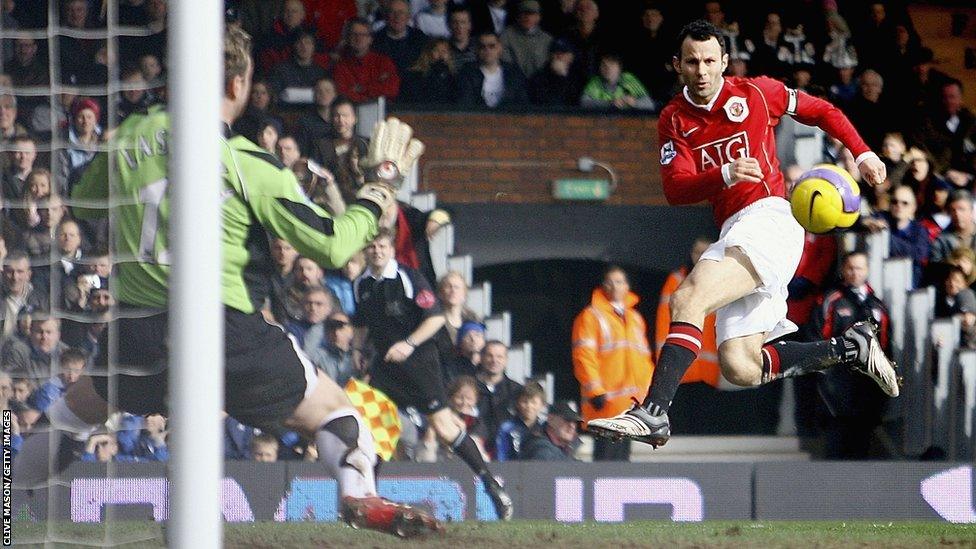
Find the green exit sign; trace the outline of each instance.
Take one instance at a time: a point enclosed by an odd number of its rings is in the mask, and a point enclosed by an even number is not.
[[[553,183],[553,195],[556,199],[567,200],[606,200],[610,196],[609,185],[609,181],[604,179],[568,178],[563,179],[556,179]]]

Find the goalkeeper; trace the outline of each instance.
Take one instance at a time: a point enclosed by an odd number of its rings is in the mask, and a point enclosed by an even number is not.
[[[366,182],[344,214],[334,219],[303,196],[292,172],[249,140],[230,134],[230,125],[246,106],[252,75],[251,38],[239,29],[228,29],[225,35],[225,91],[221,113],[224,124],[222,155],[224,185],[222,209],[222,297],[225,314],[225,409],[238,420],[266,431],[296,430],[316,442],[320,458],[339,481],[343,518],[358,525],[408,535],[440,527],[432,518],[416,510],[377,497],[374,474],[376,455],[372,435],[341,388],[315,368],[279,327],[266,323],[255,305],[264,297],[253,282],[270,270],[269,234],[289,241],[302,254],[328,267],[339,268],[377,234],[380,224],[396,218],[395,187],[400,182],[400,171],[406,171],[423,151],[421,142],[410,139],[410,128],[394,119],[378,124],[370,150],[361,162]],[[95,158],[75,188],[73,198],[86,207],[74,209],[81,218],[105,217],[110,197],[115,203],[114,242],[119,263],[117,293],[119,303],[117,351],[118,408],[138,415],[166,411],[167,367],[168,220],[167,162],[169,115],[160,107],[128,117],[116,132],[116,177],[110,178],[108,157],[104,152]],[[81,439],[105,421],[112,410],[107,403],[106,350],[95,362],[103,375],[84,378],[47,411],[51,426]],[[25,444],[14,473],[21,484],[45,480],[48,455],[57,453],[44,434]],[[106,340],[98,348],[108,350]]]

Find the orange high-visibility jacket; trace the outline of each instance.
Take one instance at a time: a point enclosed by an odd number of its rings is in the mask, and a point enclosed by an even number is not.
[[[706,316],[703,328],[702,347],[699,356],[691,365],[682,378],[681,383],[705,382],[714,387],[718,387],[720,374],[717,351],[715,327],[715,313]],[[669,274],[662,289],[656,315],[655,350],[658,357],[669,331],[671,320],[669,302],[672,294],[688,274],[688,269],[685,265]]]
[[[617,415],[630,407],[632,397],[640,401],[646,394],[654,367],[647,335],[647,325],[641,314],[634,309],[640,298],[632,292],[627,295],[623,317],[617,313],[600,287],[593,291],[591,304],[576,317],[572,332],[574,373],[581,386],[583,401],[581,408],[582,416],[586,420]],[[587,400],[600,394],[606,395],[607,403],[600,411],[596,410]]]

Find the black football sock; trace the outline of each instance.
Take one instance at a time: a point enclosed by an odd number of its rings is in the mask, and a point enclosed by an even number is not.
[[[799,342],[791,341],[772,343],[763,346],[762,353],[763,366],[762,383],[766,383],[774,380],[803,375],[813,372],[825,370],[839,363],[856,357],[857,347],[855,343],[843,337],[835,337],[828,340],[812,342]]]
[[[657,365],[655,367],[650,387],[647,395],[641,405],[650,413],[654,415],[660,415],[667,412],[683,376],[700,352],[702,333],[701,329],[689,323],[679,322],[672,322]]]
[[[466,431],[462,431],[454,441],[450,445],[452,451],[459,457],[480,477],[490,476],[487,466],[477,445],[472,438],[468,435]]]

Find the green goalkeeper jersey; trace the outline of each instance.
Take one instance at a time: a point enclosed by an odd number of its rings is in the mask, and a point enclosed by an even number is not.
[[[333,219],[305,196],[292,172],[271,155],[244,137],[227,135],[222,140],[223,189],[222,194],[222,300],[225,305],[246,313],[254,312],[259,306],[249,285],[257,272],[267,272],[268,233],[288,241],[304,256],[311,258],[326,268],[338,268],[375,236],[378,230],[379,207],[363,200],[349,206],[344,214]],[[114,210],[114,258],[117,265],[116,295],[120,302],[141,307],[166,308],[170,258],[168,235],[170,217],[167,174],[169,127],[169,114],[160,106],[128,116],[115,133],[113,151],[96,155],[72,191],[76,217],[89,219],[108,216],[109,208]],[[114,157],[114,177],[110,177],[109,153]]]

